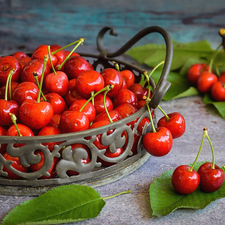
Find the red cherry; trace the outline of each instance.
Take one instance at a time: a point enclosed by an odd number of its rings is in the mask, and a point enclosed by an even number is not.
[[[169,114],[168,113],[168,118],[165,116],[160,119],[157,124],[158,127],[165,127],[169,129],[172,134],[173,138],[173,139],[181,137],[184,133],[186,128],[186,125],[184,117],[179,113],[178,112],[174,112]]]
[[[21,80],[22,82],[26,81],[30,81],[31,82],[36,83],[34,76],[34,72],[36,74],[39,82],[39,84],[41,79],[43,67],[43,59],[42,61],[38,59],[34,59],[30,61],[23,67],[23,68],[21,72]],[[44,79],[50,72],[50,68],[47,64],[44,71]]]
[[[138,101],[137,97],[133,92],[128,89],[122,89],[114,96],[113,100],[113,104],[115,108],[116,107],[124,103],[128,103],[135,107],[137,107]]]
[[[129,70],[123,70],[120,72],[126,83],[127,88],[128,88],[135,83],[135,75]]]
[[[11,55],[14,57],[18,60],[29,57],[26,53],[19,51],[18,51],[13,54]]]
[[[190,170],[191,168],[190,166],[184,165],[180,165],[182,166],[178,166],[173,173],[172,178],[172,184],[175,190],[179,193],[185,195],[189,194],[193,192],[197,189],[198,186],[200,181],[200,177],[198,173],[194,170]]]
[[[218,81],[224,82],[225,84],[225,71],[224,71],[222,72],[221,72],[218,78]]]
[[[109,115],[113,122],[117,121],[123,118],[116,110],[111,110],[110,112],[109,110]],[[104,120],[109,121],[109,120],[108,116],[106,112],[103,112],[99,114],[95,117],[94,122],[96,122],[100,120]]]
[[[208,192],[213,192],[219,190],[222,185],[223,185],[225,177],[224,171],[219,166],[215,165],[215,168],[212,168],[212,163],[203,163],[198,170],[198,172],[200,176],[200,187],[203,191]]]
[[[202,72],[197,81],[197,88],[200,92],[204,93],[208,93],[211,89],[212,85],[218,80],[217,76],[215,74],[207,72]]]
[[[4,84],[0,89],[0,99],[4,99],[5,98],[5,94],[6,84]],[[11,82],[11,93],[13,93],[14,89],[18,86],[19,82]],[[10,97],[9,90],[7,94],[7,99],[11,98]]]
[[[98,94],[94,99],[94,105],[96,110],[96,114],[101,114],[99,113],[105,112],[104,103],[104,95],[102,94]],[[108,111],[109,111],[113,110],[113,103],[111,99],[107,96],[105,96],[105,104]]]
[[[219,101],[225,101],[225,87],[224,85],[225,83],[220,81],[218,81],[214,83],[211,88],[211,94],[214,100]]]
[[[48,45],[41,45],[35,49],[32,54],[31,58],[34,59],[38,59],[42,61],[44,60],[44,56],[48,55]],[[58,60],[56,56],[51,54],[50,53],[51,60],[54,67],[55,67],[58,62]],[[47,64],[50,69],[52,67],[49,59],[48,58]]]
[[[105,68],[101,73],[101,74],[103,77],[105,83],[105,87],[106,86],[111,84],[114,85],[113,89],[108,92],[107,95],[108,96],[111,98],[113,98],[118,92],[122,87],[123,83],[123,79],[121,75],[116,69],[110,68]]]
[[[158,127],[157,129],[156,127],[156,132],[149,132],[144,135],[143,140],[143,145],[147,152],[154,156],[163,156],[169,153],[172,148],[173,142],[173,138],[171,133],[170,130],[164,127]]]
[[[61,117],[60,124],[60,129],[62,133],[67,133],[79,131],[86,130],[89,128],[89,120],[87,116],[83,113],[78,111],[64,111],[64,112]]]
[[[21,165],[18,157],[13,157],[9,155],[9,154],[5,152],[3,155],[3,157],[7,160],[12,161],[12,162],[11,166],[17,170],[23,172],[28,172],[29,168],[27,167],[25,167]],[[9,174],[6,177],[10,179],[16,180],[14,179],[18,179],[22,178],[20,176],[15,174],[9,170],[9,169],[4,166],[3,167],[3,171],[7,172]]]
[[[19,80],[20,76],[21,69],[22,69],[20,64],[16,58],[12,56],[5,56],[1,58],[0,59],[0,86],[5,84],[7,80],[9,72],[12,70],[10,69],[14,69],[14,72],[12,76],[11,81],[13,81],[17,82]]]
[[[137,148],[138,143],[141,136],[139,134],[135,134],[134,136],[134,140],[133,145],[131,150],[133,153],[133,155],[137,154],[138,149]]]
[[[31,164],[30,166],[31,170],[35,172],[36,171],[40,170],[43,165],[45,160],[44,155],[44,153],[42,151],[38,150],[36,152],[35,150],[35,155],[40,155],[41,158],[39,163],[35,164]],[[41,176],[40,179],[49,179],[53,178],[57,175],[56,172],[55,168],[59,160],[58,158],[54,157],[53,160],[53,162],[49,170],[48,169],[48,173],[51,175],[47,177],[48,176]]]
[[[135,83],[129,87],[129,91],[130,90],[137,96],[138,100],[143,100],[143,97],[145,93],[145,90],[139,83]]]
[[[59,95],[63,96],[67,93],[68,89],[69,82],[68,79],[67,75],[64,72],[60,71],[56,71],[56,75],[55,73],[51,73],[46,76],[45,81],[45,85],[46,89],[50,92],[54,92],[59,94]]]
[[[25,100],[30,99],[37,100],[38,96],[39,89],[37,85],[32,82],[25,81],[27,82],[22,82],[15,87],[12,94],[12,99],[18,103],[20,106]]]
[[[93,70],[93,68],[87,60],[80,56],[71,56],[66,62],[64,66],[64,71],[70,79],[76,78],[81,72],[89,70]]]
[[[35,100],[29,99],[27,100],[25,100],[20,107],[19,112],[19,117],[21,122],[27,126],[34,130],[39,130],[47,125],[51,120],[53,116],[53,108],[51,104],[47,102],[36,102]]]
[[[116,152],[114,153],[112,153],[109,149],[109,147],[104,154],[106,157],[111,158],[115,158],[119,156],[123,153],[123,148],[117,148]],[[97,161],[102,163],[102,166],[106,167],[111,166],[117,163],[113,163],[105,161],[98,157]]]
[[[67,107],[65,102],[63,98],[63,97],[56,93],[49,93],[44,95],[46,99],[53,107],[54,114],[61,114],[65,111],[66,107]],[[41,101],[44,101],[43,97],[42,99],[41,97]]]
[[[66,59],[66,51],[63,49],[58,52],[53,55],[56,56],[56,57],[58,61],[55,67],[57,70],[59,65],[60,66],[62,62]],[[53,52],[59,49],[61,49],[61,46],[54,44],[55,45],[50,45],[50,49],[52,53]],[[64,66],[63,64],[62,70],[64,70]]]
[[[80,56],[78,53],[74,52],[73,52],[70,57],[75,56]],[[66,53],[66,58],[70,53],[71,51],[65,51]]]
[[[81,95],[85,98],[89,98],[91,94],[91,92],[97,92],[103,89],[105,84],[104,85],[104,80],[101,74],[94,70],[87,70],[89,71],[84,71],[80,73],[77,77],[76,86],[76,88],[80,94]]]
[[[0,99],[0,126],[7,127],[11,126],[13,123],[9,114],[10,113],[14,114],[17,118],[18,117],[19,111],[19,107],[18,103],[13,100],[9,100],[9,101],[2,99]]]
[[[209,66],[205,65],[207,64],[201,63],[197,63],[199,64],[194,64],[189,68],[188,73],[188,79],[191,84],[195,86],[197,85],[197,81],[202,72],[207,71],[205,72],[209,72]]]
[[[73,103],[74,102],[80,99],[83,99],[83,96],[80,95],[76,89],[71,89],[73,90],[69,90],[63,97],[65,101],[68,106],[71,106]]]
[[[145,107],[146,101],[144,100],[139,100],[137,105],[137,109],[141,109],[144,105]]]
[[[22,69],[23,69],[26,64],[27,64],[32,60],[31,57],[25,57],[27,58],[23,58],[19,60],[18,60],[20,64]]]
[[[76,148],[82,148],[86,150],[87,152],[87,157],[86,159],[82,159],[81,162],[86,164],[90,162],[91,161],[90,156],[90,152],[89,148],[85,145],[80,143],[76,143],[71,145],[71,150],[76,151]],[[69,170],[68,169],[67,173],[69,176],[78,175],[79,173],[75,171]]]
[[[54,135],[56,135],[61,134],[61,133],[59,128],[51,127],[52,126],[47,126],[45,127],[44,127],[39,131],[38,136]],[[46,146],[47,145],[49,150],[52,151],[54,150],[54,146],[57,145],[58,145],[62,142],[51,142],[47,143],[41,143]]]
[[[82,112],[88,117],[89,121],[90,122],[91,122],[95,119],[96,113],[95,107],[93,106],[91,102],[88,102],[86,106],[82,109]],[[88,100],[82,99],[76,101],[69,107],[69,111],[79,111],[83,106],[86,102]]]
[[[143,127],[144,129],[145,124],[149,124],[150,122],[150,121],[148,117],[146,117],[142,119],[137,128],[138,134],[141,135],[142,133]]]

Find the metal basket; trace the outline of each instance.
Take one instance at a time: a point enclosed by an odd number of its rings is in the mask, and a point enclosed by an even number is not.
[[[7,144],[6,152],[13,157],[19,157],[20,162],[24,167],[28,167],[32,164],[37,164],[40,160],[40,155],[33,154],[37,149],[43,152],[45,159],[44,165],[37,172],[21,172],[15,169],[11,166],[12,162],[7,160],[0,154],[0,194],[13,195],[39,195],[56,186],[73,183],[78,184],[84,184],[89,186],[96,187],[110,183],[119,179],[133,172],[147,161],[150,156],[142,146],[142,136],[147,132],[152,130],[151,124],[145,126],[142,131],[142,135],[137,144],[137,154],[133,155],[131,150],[134,142],[134,136],[137,132],[137,128],[141,120],[145,117],[149,117],[147,107],[145,106],[135,113],[128,117],[108,125],[97,128],[79,132],[48,136],[20,137],[4,136],[0,136],[0,144]],[[112,28],[108,27],[103,28],[99,33],[97,39],[97,44],[100,54],[96,55],[78,53],[90,62],[97,71],[103,68],[114,68],[113,60],[117,62],[121,70],[128,69],[135,73],[136,78],[136,82],[139,82],[143,70],[135,66],[114,58],[126,52],[129,48],[146,35],[155,32],[160,33],[164,38],[166,45],[166,55],[164,67],[159,82],[158,80],[157,86],[153,79],[150,79],[152,90],[152,98],[149,104],[150,108],[155,109],[170,86],[170,83],[166,80],[169,73],[173,55],[172,42],[168,33],[161,27],[153,26],[145,29],[139,32],[122,47],[118,51],[111,53],[106,51],[103,47],[101,42],[104,35],[109,31],[111,35],[116,35],[116,31]],[[110,151],[114,152],[116,148],[124,146],[125,141],[125,137],[120,136],[125,130],[127,134],[127,144],[122,154],[115,158],[109,158],[104,155],[105,150],[99,150],[93,143],[97,134],[102,134],[102,143],[107,146],[109,145]],[[60,159],[56,166],[57,177],[49,179],[40,179],[41,175],[48,176],[48,171],[52,164],[54,156]],[[72,151],[70,144],[79,143],[85,144],[90,149],[91,155],[91,162],[86,164],[80,161],[84,159],[88,156],[86,150],[79,147]],[[21,179],[13,180],[6,178],[7,172],[3,172],[3,165],[10,170],[21,177]],[[102,167],[100,162],[96,162],[98,157],[109,162],[114,163],[114,165],[107,167]],[[48,147],[41,144],[51,142],[60,142],[61,144],[55,145],[53,151],[49,151]],[[69,176],[66,172],[69,170],[77,171],[78,175]],[[13,148],[14,143],[25,143],[23,147]],[[133,129],[127,124],[132,121],[137,120]],[[113,134],[107,135],[108,130],[113,130]],[[153,118],[154,123],[156,124],[156,117],[154,113]]]

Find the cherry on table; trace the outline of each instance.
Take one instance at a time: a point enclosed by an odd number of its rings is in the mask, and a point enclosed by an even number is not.
[[[218,80],[218,81],[213,84],[211,88],[211,96],[212,96],[214,100],[219,101],[225,101],[225,82],[222,82]]]
[[[218,79],[216,75],[212,73],[206,72],[202,72],[198,78],[197,83],[197,88],[200,92],[204,93],[208,93],[211,89],[212,86]]]

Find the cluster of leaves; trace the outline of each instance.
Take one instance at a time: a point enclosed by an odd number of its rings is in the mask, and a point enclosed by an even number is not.
[[[190,66],[196,63],[204,63],[209,64],[210,61],[215,51],[211,47],[210,43],[206,40],[203,41],[184,43],[173,42],[173,58],[171,67],[171,71],[168,77],[168,81],[172,84],[170,88],[164,96],[163,100],[168,100],[196,95],[200,95],[199,91],[189,83],[187,73]],[[139,64],[143,64],[148,66],[152,68],[156,66],[161,61],[165,60],[166,50],[165,44],[147,44],[145,45],[139,46],[131,48],[126,54],[127,54],[137,61]],[[225,102],[215,102],[208,93],[203,96],[203,104],[213,104],[216,108],[222,117],[225,118]],[[225,71],[225,54],[223,50],[217,55],[214,61],[213,66],[214,72],[215,70],[218,76],[220,72]],[[155,81],[157,82],[161,74],[161,70],[157,70],[159,71],[154,72],[152,76]]]

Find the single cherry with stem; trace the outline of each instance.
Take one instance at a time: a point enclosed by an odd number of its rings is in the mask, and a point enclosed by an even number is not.
[[[199,167],[198,172],[200,176],[200,189],[206,192],[212,192],[216,191],[220,189],[224,182],[225,176],[223,169],[222,169],[218,166],[215,163],[215,155],[213,146],[208,134],[207,128],[205,127],[203,131],[204,133],[204,135],[208,140],[211,147],[212,153],[212,163],[207,162],[203,164]]]

